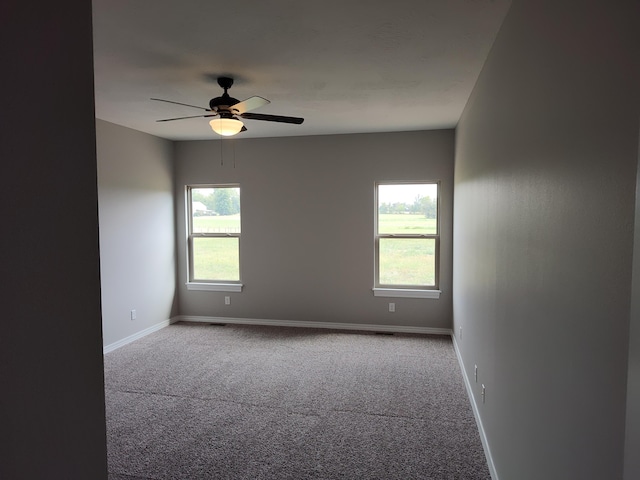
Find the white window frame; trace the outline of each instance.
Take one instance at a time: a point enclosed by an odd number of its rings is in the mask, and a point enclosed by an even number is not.
[[[186,228],[187,280],[186,284],[187,290],[194,291],[211,291],[234,292],[241,292],[243,287],[241,280],[234,281],[233,280],[193,279],[193,238],[238,238],[239,252],[239,256],[238,260],[239,264],[240,278],[241,279],[241,236],[242,226],[239,233],[193,233],[193,226],[192,197],[192,189],[215,188],[237,188],[241,191],[240,184],[191,184],[185,186],[186,220]],[[242,200],[240,201],[240,211],[242,212]],[[242,225],[242,214],[240,212],[240,220]]]
[[[374,226],[374,268],[375,274],[373,292],[374,296],[383,297],[412,298],[424,298],[439,299],[441,292],[439,288],[440,278],[440,236],[441,210],[440,206],[441,200],[441,181],[384,181],[375,183],[374,213],[375,217]],[[419,185],[417,184],[437,185],[436,214],[436,234],[382,234],[378,232],[379,218],[378,188],[382,185]],[[379,244],[381,238],[408,239],[434,239],[435,243],[434,264],[434,285],[394,285],[380,284],[379,273],[380,256]]]

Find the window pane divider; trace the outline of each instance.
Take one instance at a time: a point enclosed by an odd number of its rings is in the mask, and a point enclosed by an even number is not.
[[[240,237],[240,234],[226,233],[205,233],[201,232],[199,233],[192,233],[191,237],[200,237],[204,238],[209,237],[216,237],[220,238],[225,237]]]
[[[436,234],[378,234],[378,237],[383,238],[428,238],[426,239],[432,238],[436,238],[439,236]]]

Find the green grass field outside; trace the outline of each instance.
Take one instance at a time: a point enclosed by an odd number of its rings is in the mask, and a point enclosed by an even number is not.
[[[379,267],[380,283],[387,285],[435,285],[435,239],[380,239],[380,255],[381,259]],[[237,238],[194,238],[194,279],[201,280],[236,281],[240,279],[239,270],[239,243]],[[437,223],[436,219],[426,219],[422,214],[379,214],[379,233],[408,234],[436,234]],[[230,215],[228,216],[197,216],[193,218],[193,233],[240,233],[240,215]]]
[[[405,286],[410,285],[431,286],[435,285],[435,240],[431,239],[381,238],[379,245],[380,254],[379,275],[379,284],[384,285],[392,285]],[[378,232],[382,234],[437,234],[437,220],[425,218],[423,214],[379,214]]]
[[[382,234],[437,234],[437,219],[426,219],[423,214],[379,214],[379,220],[378,231]]]

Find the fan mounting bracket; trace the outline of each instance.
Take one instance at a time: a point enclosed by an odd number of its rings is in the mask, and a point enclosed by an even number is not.
[[[218,77],[217,81],[218,85],[226,91],[227,90],[232,86],[234,82],[233,78],[227,77]]]

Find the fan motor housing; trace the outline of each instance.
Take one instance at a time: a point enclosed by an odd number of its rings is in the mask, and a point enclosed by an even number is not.
[[[228,108],[240,102],[239,100],[232,97],[225,93],[221,97],[217,97],[210,100],[209,105],[211,110],[218,111],[222,109],[219,107],[228,107],[221,110],[229,109]]]

